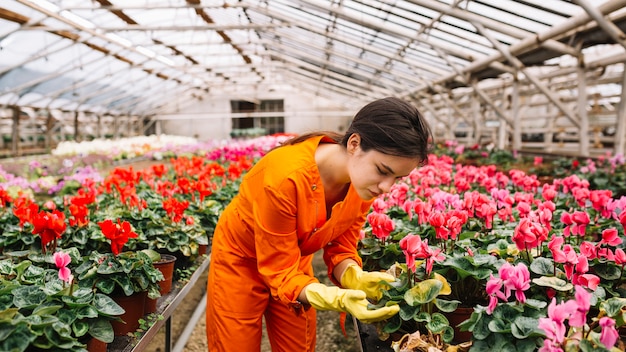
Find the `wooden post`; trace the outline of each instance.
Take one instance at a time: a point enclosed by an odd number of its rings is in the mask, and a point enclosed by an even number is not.
[[[79,142],[80,135],[79,130],[79,120],[78,115],[79,117],[79,112],[77,111],[75,111],[74,116],[74,140],[75,142]]]
[[[578,112],[580,124],[579,129],[580,133],[579,138],[579,152],[580,156],[586,157],[590,155],[589,144],[589,121],[586,107],[588,103],[587,94],[587,90],[584,57],[581,51],[578,58],[577,74],[578,78]]]
[[[19,128],[20,112],[20,108],[16,106],[12,107],[13,113],[12,133],[12,137],[11,150],[12,156],[17,156],[21,154],[19,147],[19,141],[20,137]]]
[[[52,130],[54,126],[52,115],[50,110],[47,110],[46,126],[45,137],[45,148],[47,153],[51,153],[52,139]]]
[[[626,144],[626,62],[623,65],[625,71],[622,74],[620,101],[619,106],[617,111],[616,122],[616,130],[614,144],[614,151],[613,151],[615,155],[619,154],[624,155],[626,152],[625,148]]]

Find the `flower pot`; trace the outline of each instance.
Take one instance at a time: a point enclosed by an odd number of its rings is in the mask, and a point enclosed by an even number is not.
[[[159,282],[160,292],[161,295],[164,295],[170,292],[172,285],[174,266],[177,258],[175,256],[167,254],[161,254],[161,259],[158,261],[153,263],[154,267],[158,269],[162,273],[164,277],[163,281]]]
[[[460,324],[465,320],[469,319],[474,309],[473,307],[457,307],[456,311],[443,313],[445,315],[454,331],[454,337],[453,341],[456,343],[461,343],[471,341],[473,333],[469,331],[461,331],[458,326]]]
[[[198,254],[199,256],[204,255],[207,253],[208,248],[208,244],[199,244],[198,249]]]
[[[106,352],[107,350],[108,344],[100,340],[95,338],[92,338],[87,341],[86,346],[87,351],[92,352]]]
[[[148,297],[146,297],[145,301],[144,310],[144,314],[148,314],[156,312],[157,308],[158,298],[157,299],[153,299]]]
[[[136,331],[139,327],[139,321],[144,315],[145,300],[147,299],[147,291],[136,293],[130,296],[126,296],[120,295],[111,297],[114,301],[124,309],[126,312],[119,317],[124,321],[122,322],[115,320],[111,322],[112,324],[115,336],[122,336],[127,334],[127,333]]]

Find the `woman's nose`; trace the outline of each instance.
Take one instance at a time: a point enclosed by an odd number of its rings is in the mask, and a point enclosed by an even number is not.
[[[393,178],[386,178],[382,180],[379,184],[379,187],[382,193],[388,193],[390,190],[396,179],[392,177]]]

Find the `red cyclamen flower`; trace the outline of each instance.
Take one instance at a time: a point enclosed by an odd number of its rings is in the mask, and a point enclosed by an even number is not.
[[[130,223],[126,221],[122,222],[118,219],[116,224],[111,220],[106,220],[98,223],[105,237],[111,241],[111,249],[114,255],[118,255],[121,251],[123,247],[128,241],[129,238],[136,238],[137,234],[133,232]]]
[[[46,252],[48,244],[61,237],[62,233],[65,232],[67,226],[65,222],[65,214],[55,209],[53,212],[42,211],[32,217],[31,221],[34,227],[32,233],[41,236],[41,242],[42,250]]]

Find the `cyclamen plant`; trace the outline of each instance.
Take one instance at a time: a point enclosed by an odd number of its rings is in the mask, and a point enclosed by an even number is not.
[[[611,191],[589,189],[589,183],[574,174],[549,184],[540,184],[536,177],[518,170],[500,171],[493,165],[479,167],[453,165],[450,158],[431,156],[428,165],[416,170],[392,188],[389,194],[376,200],[368,217],[361,249],[364,265],[368,270],[389,268],[398,263],[407,266],[416,280],[429,280],[428,274],[441,274],[450,286],[452,293],[468,291],[460,287],[482,292],[486,302],[474,302],[474,314],[460,328],[473,332],[473,351],[498,349],[502,350],[535,351],[548,339],[548,333],[538,327],[539,319],[548,317],[548,304],[554,298],[558,304],[573,299],[579,286],[591,295],[591,306],[586,315],[586,334],[575,346],[611,349],[612,329],[626,325],[622,311],[626,295],[623,271],[626,261],[623,239],[626,222],[626,197],[613,198]],[[391,321],[386,324],[386,332],[398,322]],[[596,333],[606,337],[602,343],[594,337]],[[443,301],[447,296],[436,296],[435,303]],[[567,349],[574,348],[568,335]],[[468,297],[458,301],[468,303]]]

